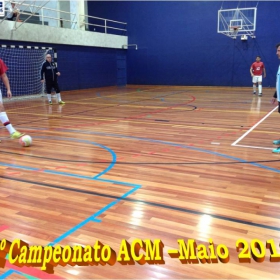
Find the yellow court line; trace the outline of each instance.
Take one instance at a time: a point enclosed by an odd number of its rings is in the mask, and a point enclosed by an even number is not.
[[[171,123],[167,123],[157,122],[155,123],[142,121],[132,120],[120,120],[117,122],[122,122],[139,123],[143,123],[149,125],[154,125],[159,126],[157,125],[166,126],[171,126],[175,128],[186,128],[198,130],[205,130],[229,131],[238,131],[241,129],[239,128],[225,128],[209,127],[195,126],[175,125]],[[253,133],[254,132],[272,134],[279,134],[279,132],[265,131],[255,130],[251,132]],[[113,123],[113,120],[112,121]]]
[[[169,104],[165,104],[165,106],[142,105],[125,104],[113,103],[86,103],[74,101],[68,101],[67,104],[84,105],[90,105],[98,107],[103,106],[109,106],[120,105],[117,107],[124,107],[141,108],[145,108],[162,109],[172,106]],[[209,109],[201,108],[203,109],[198,112],[223,112],[231,113],[236,112],[236,113],[255,114],[264,114],[267,113],[262,111],[254,112],[256,111],[236,110],[219,110]],[[182,107],[178,107],[170,108],[172,110],[181,110],[186,108],[186,106],[182,104]],[[31,107],[27,107],[12,109],[8,111],[14,110],[32,108],[37,106],[33,106]]]
[[[123,107],[142,108],[148,108],[159,109],[163,109],[167,107],[171,107],[169,106],[171,105],[165,104],[165,106],[161,106],[145,105],[138,105],[126,104],[112,103],[86,103],[74,101],[68,101],[67,104],[84,105],[94,106],[96,107],[105,106],[109,106],[120,105],[117,107]],[[40,107],[45,105],[46,104],[42,104],[40,105],[25,107],[21,107],[7,110],[7,112],[11,112],[15,110],[24,110],[32,108]],[[181,110],[186,108],[184,105],[181,107],[170,108],[170,109],[175,110]],[[54,105],[56,105],[55,103]]]
[[[121,120],[117,122],[123,122],[138,123],[143,123],[147,125],[153,125],[160,126],[158,125],[164,126],[168,126],[182,128],[187,128],[196,130],[200,130],[219,131],[229,131],[227,132],[234,131],[238,131],[241,129],[239,128],[224,128],[210,127],[192,126],[174,125],[170,123],[162,123],[160,122],[154,123],[142,121],[126,120]],[[274,134],[279,134],[279,132],[263,131],[254,130],[252,133],[257,133]],[[112,122],[111,124],[113,124],[113,120]],[[109,124],[111,123],[107,123]]]
[[[17,108],[13,109],[6,110],[7,112],[11,112],[13,110],[19,110],[33,108],[43,106],[45,105],[45,103],[43,104],[34,106],[24,107]],[[137,91],[127,92],[129,93],[118,94],[114,94],[106,96],[107,97],[115,96],[118,95],[118,96],[130,94],[137,92],[136,93],[139,91],[135,90]],[[93,98],[83,99],[79,99],[82,100],[90,100],[99,98],[101,97],[91,97]],[[157,88],[150,88],[152,89],[145,90],[141,90],[141,92],[144,92],[149,91]],[[71,102],[71,101],[66,102],[68,103],[72,103],[79,104],[79,103],[75,101]],[[80,103],[80,104],[87,104],[88,106],[88,103]],[[158,88],[156,89],[159,89],[164,88],[162,87]]]
[[[254,113],[255,114],[266,114],[267,112],[260,111],[256,112],[252,111],[247,111],[244,109],[243,111],[239,110],[216,110],[201,108],[203,109],[199,112],[226,112],[231,113],[233,112],[250,114]]]
[[[120,105],[117,107],[123,107],[142,108],[148,108],[159,109],[163,109],[171,106],[169,105],[161,106],[143,105],[134,105],[126,104],[112,103],[98,103],[90,104],[92,103],[73,102],[69,101],[71,102],[67,102],[67,104],[84,105],[91,105],[96,107],[105,106],[109,106]],[[25,107],[21,107],[7,110],[7,112],[10,112],[16,110],[20,110],[24,109],[24,110],[37,107],[43,106],[46,104],[42,104],[40,105]],[[176,107],[172,108],[169,109],[176,110],[181,110],[187,108],[184,106],[180,107]],[[66,105],[65,103],[64,107]],[[55,103],[54,105],[56,105]]]
[[[196,130],[220,131],[233,131],[240,130],[240,128],[229,128],[207,127],[195,126],[175,125],[171,123],[167,123],[155,122],[157,123],[147,121],[133,120],[117,120],[117,122],[113,119],[103,118],[92,118],[88,117],[72,116],[67,116],[62,118],[65,120],[69,119],[78,119],[82,120],[85,119],[95,121],[108,121],[108,124],[113,124],[117,123],[121,122],[143,124],[149,125],[164,126],[170,126],[176,128],[180,128],[184,129],[186,128]],[[260,133],[271,134],[275,134],[279,135],[279,132],[267,131],[257,130],[255,130],[250,133]],[[47,120],[54,119],[61,117],[61,115],[32,114],[33,115],[44,116],[46,117],[51,116],[53,117]],[[24,114],[30,114],[28,113],[21,113]],[[91,124],[87,125],[91,127]],[[13,113],[11,114],[15,114],[17,113]],[[78,124],[74,124],[77,125],[78,127]]]
[[[59,114],[49,114],[47,113],[43,114],[35,113],[31,113],[25,112],[27,113],[22,112],[18,113],[20,112],[9,112],[9,114],[23,115],[42,116],[50,118],[48,119],[58,118],[56,117],[60,117],[63,115]]]
[[[19,111],[18,110],[24,109],[24,110],[32,108],[41,107],[45,105],[46,104],[41,104],[40,106],[39,104],[37,105],[26,107],[18,107],[13,109],[9,109],[5,111],[8,112],[10,112],[15,110]]]
[[[233,131],[240,130],[240,128],[225,128],[209,127],[193,126],[179,125],[175,125],[171,123],[153,122],[149,122],[149,119],[146,120],[148,121],[132,120],[134,119],[128,120],[119,120],[104,118],[82,118],[78,116],[66,116],[64,119],[68,118],[73,119],[91,119],[94,121],[108,121],[108,124],[112,124],[121,122],[143,124],[149,125],[164,126],[170,126],[176,128],[186,128],[198,130],[200,129],[200,130],[229,131]],[[274,134],[274,132],[260,131],[256,130],[253,132],[256,132]]]
[[[98,106],[111,105],[116,105],[120,104],[116,102],[116,103],[93,103],[83,102],[71,101],[67,101],[67,104],[83,105],[87,105],[91,106],[90,105],[98,107]]]
[[[240,128],[228,128],[206,127],[199,126],[183,125],[175,125],[171,123],[153,122],[149,122],[148,118],[147,121],[135,120],[132,119],[128,120],[120,120],[105,118],[94,118],[90,117],[72,116],[63,116],[64,121],[65,120],[70,119],[91,120],[96,122],[101,121],[108,121],[108,124],[112,124],[120,122],[133,123],[150,125],[163,126],[170,126],[176,128],[181,128],[186,129],[184,128],[199,130],[199,129],[203,130],[226,131],[233,131],[240,130]],[[32,115],[48,117],[52,117],[48,119],[52,119],[59,118],[62,116],[59,114],[55,115],[51,114],[52,115],[46,114],[36,114],[32,113]],[[275,134],[279,134],[279,132],[265,131],[259,130],[255,130],[251,132],[254,133],[258,133]],[[16,112],[11,112],[11,114],[19,114]],[[19,113],[26,115],[31,113]],[[91,127],[91,124],[87,125]]]
[[[141,108],[150,108],[159,109],[163,109],[171,106],[167,104],[164,105],[166,106],[161,106],[145,105],[133,105],[127,104],[125,105],[121,105],[118,107],[126,107]],[[186,108],[182,106],[181,108]],[[172,109],[176,109],[174,108],[169,108]],[[179,108],[181,107],[177,107],[175,108]]]
[[[134,91],[125,93],[121,93],[121,94],[119,93],[113,94],[106,96],[103,97],[121,96],[126,95],[139,92],[140,91],[135,90]],[[98,96],[96,97],[87,98],[83,99],[79,99],[80,101],[85,100],[91,100],[100,98],[102,97]],[[154,87],[153,88],[145,90],[141,90],[141,92],[145,92],[155,89],[160,89],[164,87],[158,87],[160,88]],[[73,102],[75,102],[77,104],[74,100]],[[66,103],[71,103],[69,102],[68,102]]]
[[[128,104],[110,103],[101,103],[95,104],[97,103],[91,104],[86,103],[72,102],[67,102],[67,103],[71,104],[70,103],[82,105],[93,105],[98,107],[99,106],[109,106],[120,105],[117,107],[125,107],[142,108],[148,108],[159,109],[163,109],[171,106],[167,104],[164,105],[166,106],[162,106],[144,105],[132,105]],[[176,110],[181,110],[186,108],[187,107],[183,105],[182,107],[177,107],[171,108],[169,109]]]

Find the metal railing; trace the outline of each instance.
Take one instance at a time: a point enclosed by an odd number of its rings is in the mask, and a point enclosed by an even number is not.
[[[68,12],[62,10],[46,7],[50,0],[46,1],[41,1],[42,5],[38,5],[27,3],[26,4],[24,0],[20,2],[10,0],[5,3],[11,4],[13,1],[19,9],[18,11],[19,15],[19,20],[21,15],[26,16],[19,22],[15,21],[14,26],[14,30],[18,29],[20,26],[26,22],[31,22],[32,19],[39,18],[37,23],[41,23],[43,26],[47,22],[49,26],[56,27],[60,27],[74,29],[85,29],[89,31],[94,31],[98,32],[107,33],[121,32],[121,35],[126,35],[127,29],[126,30],[127,23],[108,19],[86,15],[79,15],[78,13]],[[5,16],[0,22],[0,23],[7,18]]]
[[[104,28],[104,33],[108,33],[108,29],[117,30],[122,32],[126,34],[127,30],[126,28],[127,24],[128,23],[112,20],[86,15],[80,15],[80,19],[83,18],[83,20],[79,20],[82,22],[82,27],[83,25],[85,26],[89,29],[90,25],[94,27],[93,31],[96,31],[95,28],[96,27]],[[103,25],[95,23],[94,22],[96,21],[101,21],[104,23]],[[111,26],[115,24],[116,25],[120,25],[120,27]]]

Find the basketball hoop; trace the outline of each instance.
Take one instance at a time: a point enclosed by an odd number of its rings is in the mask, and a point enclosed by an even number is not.
[[[243,35],[249,36],[255,39],[256,24],[257,12],[257,8],[237,8],[235,9],[220,9],[218,12],[218,27],[217,32],[223,34],[233,39],[235,39]]]
[[[239,31],[240,27],[238,26],[230,26],[230,34],[235,37],[236,37]]]

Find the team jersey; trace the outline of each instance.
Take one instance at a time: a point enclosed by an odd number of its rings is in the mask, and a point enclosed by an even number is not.
[[[2,76],[8,69],[8,68],[4,62],[2,62],[4,61],[0,59],[0,76]]]
[[[42,64],[41,71],[41,80],[43,80],[45,75],[46,82],[57,81],[57,77],[56,72],[57,74],[58,70],[55,63],[54,62],[50,62],[46,61]]]
[[[264,68],[265,68],[264,63],[262,62],[254,62],[251,67],[254,75],[257,76],[261,76]]]

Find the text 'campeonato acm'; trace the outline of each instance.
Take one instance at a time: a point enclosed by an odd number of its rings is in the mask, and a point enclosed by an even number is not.
[[[30,267],[39,267],[44,271],[51,274],[54,273],[54,267],[70,265],[73,266],[82,266],[113,265],[117,262],[123,265],[133,265],[137,263],[141,265],[147,264],[165,264],[163,253],[164,243],[159,239],[152,240],[146,239],[147,240],[136,239],[130,243],[123,239],[117,252],[108,245],[103,244],[97,240],[93,246],[89,245],[85,246],[77,245],[70,247],[69,245],[62,247],[58,245],[54,246],[30,246],[26,243],[18,239],[11,242],[2,238],[0,245],[0,267],[4,268],[7,260],[12,264],[21,267],[25,266]],[[220,244],[216,246],[210,238],[208,241],[210,245],[199,244],[198,246],[194,239],[178,239],[178,249],[168,249],[167,252],[171,258],[177,258],[182,264],[227,263],[230,261],[230,256],[229,251],[226,245]],[[267,248],[270,252],[270,262],[280,262],[280,254],[277,253],[274,239],[267,240],[265,244],[256,238],[249,243],[243,239],[238,239],[235,244],[238,255],[239,262],[243,263],[247,262],[251,262],[251,258],[260,263],[265,260],[266,252]]]

